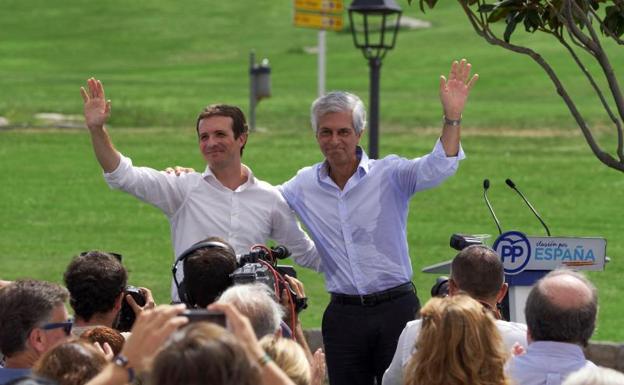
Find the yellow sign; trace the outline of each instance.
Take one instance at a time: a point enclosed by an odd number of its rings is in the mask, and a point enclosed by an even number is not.
[[[295,8],[296,11],[308,11],[320,13],[342,13],[344,9],[342,0],[294,0]]]
[[[338,31],[342,30],[343,26],[342,14],[330,14],[310,13],[300,12],[296,10],[294,14],[294,26]]]

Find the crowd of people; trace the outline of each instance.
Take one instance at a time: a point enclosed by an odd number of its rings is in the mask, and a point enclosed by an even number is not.
[[[164,171],[136,166],[115,148],[105,125],[111,113],[111,101],[106,99],[102,82],[91,77],[82,91],[85,119],[95,154],[108,184],[159,208],[170,222],[174,259],[171,281],[171,304],[157,306],[149,288],[128,286],[128,274],[118,254],[92,250],[73,257],[63,276],[64,285],[29,279],[0,282],[0,384],[112,385],[117,384],[196,384],[399,385],[494,385],[623,384],[622,375],[598,368],[585,359],[582,350],[594,331],[597,313],[597,290],[582,274],[560,269],[545,276],[532,288],[525,309],[527,325],[502,320],[498,307],[507,291],[501,259],[494,250],[479,244],[462,249],[452,262],[448,296],[430,299],[422,308],[414,286],[406,226],[410,199],[419,191],[435,187],[454,174],[465,155],[460,143],[460,125],[467,98],[478,77],[466,60],[453,62],[448,77],[440,76],[440,96],[443,112],[441,135],[428,155],[411,159],[394,155],[372,160],[359,145],[367,121],[364,105],[355,94],[339,91],[319,97],[311,106],[311,124],[324,161],[301,170],[278,188],[258,179],[241,160],[249,132],[241,109],[223,104],[206,106],[195,121],[199,147],[207,168],[201,173],[180,166]],[[306,300],[304,285],[299,279],[276,269],[275,259],[249,262],[266,275],[237,274],[241,256],[253,245],[264,244],[270,239],[286,245],[299,265],[323,273],[331,299],[322,320],[323,349],[310,351],[298,316]]]
[[[282,296],[264,282],[227,285],[217,291],[213,301],[200,306],[194,301],[171,305],[156,306],[149,290],[141,288],[147,299],[142,307],[127,292],[127,272],[115,255],[91,250],[73,258],[64,274],[65,286],[38,280],[1,281],[0,293],[0,351],[3,355],[0,384],[112,385],[117,384],[276,384],[321,385],[327,383],[323,350],[310,351],[296,314],[292,329],[287,315],[292,296]],[[502,320],[497,307],[507,291],[502,263],[494,250],[482,245],[472,245],[460,251],[452,261],[448,295],[431,298],[421,309],[417,319],[407,323],[399,337],[393,359],[384,372],[382,385],[553,385],[624,384],[624,374],[594,365],[584,357],[583,350],[594,331],[598,305],[596,288],[582,274],[566,269],[555,270],[538,281],[529,293],[525,309],[527,325]],[[197,290],[215,290],[212,281],[231,276],[231,272],[206,263],[201,274],[185,276],[185,282]],[[225,241],[213,238],[203,242],[205,248],[195,248],[187,260],[213,259],[215,254],[234,253]],[[129,303],[136,317],[130,333],[117,331],[124,300]],[[224,323],[217,317],[209,322],[188,313],[189,309],[207,309],[194,315],[223,316]],[[287,277],[289,284],[305,297],[303,284],[295,278]],[[69,317],[66,302],[70,305],[73,318]],[[193,267],[201,269],[203,264],[195,262]]]

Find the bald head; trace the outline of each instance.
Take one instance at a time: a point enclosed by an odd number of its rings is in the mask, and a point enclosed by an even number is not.
[[[580,279],[577,275],[560,272],[559,273],[547,276],[541,281],[541,289],[545,297],[555,306],[561,309],[577,309],[587,305],[593,300],[593,292],[584,279]]]
[[[532,289],[526,302],[525,313],[528,328],[533,340],[552,341],[574,343],[586,346],[594,330],[597,312],[597,296],[595,287],[580,273],[562,269],[553,271],[540,280]]]

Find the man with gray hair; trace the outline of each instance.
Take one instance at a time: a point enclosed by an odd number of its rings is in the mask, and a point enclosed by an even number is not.
[[[331,301],[324,314],[322,328],[331,385],[355,384],[372,385],[375,380],[380,383],[384,372],[393,356],[398,338],[407,321],[412,320],[420,307],[412,282],[412,270],[407,243],[406,226],[409,201],[416,192],[437,186],[456,171],[460,160],[465,158],[460,146],[460,128],[462,113],[470,90],[479,76],[470,77],[471,64],[464,60],[452,64],[448,80],[443,75],[440,80],[440,94],[443,110],[443,126],[440,138],[431,153],[420,158],[408,159],[393,155],[378,160],[370,159],[359,145],[366,122],[365,106],[357,96],[347,92],[333,92],[319,98],[313,103],[311,121],[324,161],[299,171],[296,176],[280,187],[282,194],[311,234],[321,259],[321,269],[326,279],[326,288],[331,294]]]
[[[68,293],[66,289],[54,283],[32,280],[18,280],[0,289],[0,350],[5,356],[5,367],[0,369],[0,384],[4,384],[12,380],[29,374],[31,368],[40,356],[70,336],[72,324],[68,319],[68,315],[65,304],[68,298]]]
[[[560,269],[551,272],[537,282],[530,292],[525,307],[525,313],[528,329],[527,339],[529,343],[526,354],[515,356],[510,363],[509,374],[518,385],[560,385],[569,374],[585,367],[596,367],[591,361],[586,360],[582,348],[586,346],[595,328],[597,312],[597,290],[582,274],[569,270]]]
[[[275,334],[280,328],[281,319],[284,313],[281,307],[274,298],[268,286],[262,283],[255,283],[251,284],[241,284],[233,286],[224,291],[216,303],[227,303],[232,305],[238,309],[242,314],[249,318],[257,338],[260,339],[265,336]]]

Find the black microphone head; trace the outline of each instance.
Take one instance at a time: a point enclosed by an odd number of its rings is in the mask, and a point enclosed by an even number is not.
[[[291,254],[287,247],[283,245],[279,245],[271,249],[272,251],[273,256],[277,259],[284,259],[290,257]]]
[[[489,189],[490,185],[490,183],[489,179],[484,179],[483,182],[483,187],[485,190]]]
[[[515,183],[510,179],[509,178],[505,180],[505,183],[510,187],[513,189],[517,188],[516,187]]]

